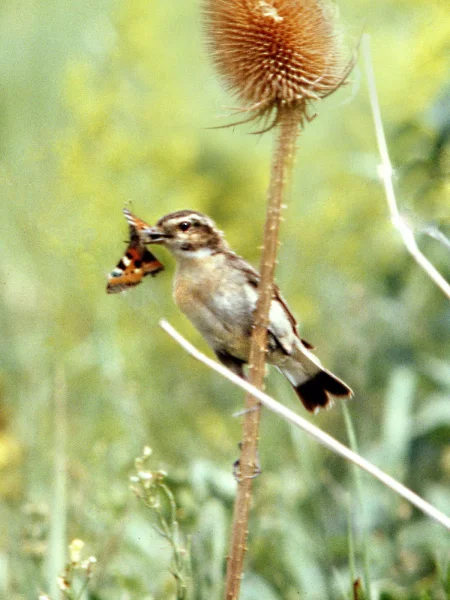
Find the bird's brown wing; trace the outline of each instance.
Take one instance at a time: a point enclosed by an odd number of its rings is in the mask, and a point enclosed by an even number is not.
[[[243,271],[247,275],[249,283],[256,288],[259,286],[260,276],[258,272],[248,263],[242,258],[231,251],[227,253],[232,265]],[[283,307],[294,331],[298,338],[297,322],[279,288],[275,283],[273,289],[273,298],[277,300]],[[307,349],[314,349],[314,346],[302,338],[299,338],[300,340]]]

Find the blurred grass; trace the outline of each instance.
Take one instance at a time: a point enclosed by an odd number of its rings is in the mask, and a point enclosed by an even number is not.
[[[367,521],[365,513],[364,500],[364,493],[362,481],[362,473],[355,465],[351,465],[351,469],[353,478],[353,485],[349,495],[351,499],[349,503],[349,522],[348,527],[349,549],[349,561],[352,585],[358,578],[356,570],[356,550],[361,557],[362,571],[362,576],[359,578],[361,582],[361,595],[366,596],[370,599],[372,586],[371,579],[370,551],[369,546]],[[356,438],[355,430],[349,409],[346,404],[343,404],[342,410],[346,427],[348,440],[348,445],[355,453],[359,454],[360,452]],[[356,537],[359,541],[357,551],[356,548],[354,530],[360,534]]]
[[[171,302],[172,260],[160,252],[168,271],[123,297],[107,297],[104,279],[122,253],[127,229],[120,210],[131,199],[136,213],[151,222],[169,211],[190,207],[214,216],[235,250],[256,264],[263,220],[270,138],[249,136],[244,129],[213,131],[204,128],[227,120],[217,118],[233,101],[221,90],[202,43],[198,3],[162,3],[139,0],[85,2],[4,0],[0,8],[0,183],[2,194],[0,209],[0,588],[7,598],[36,598],[39,590],[48,590],[44,566],[53,519],[55,373],[64,368],[67,388],[67,507],[58,507],[67,516],[67,539],[82,538],[98,560],[98,575],[92,586],[91,598],[171,598],[168,550],[127,488],[127,477],[144,444],[152,445],[155,464],[169,472],[178,503],[180,526],[191,536],[198,598],[219,599],[234,487],[231,468],[241,429],[231,414],[242,402],[241,394],[184,355],[156,326],[163,315],[204,350],[205,344]],[[376,178],[377,153],[362,73],[356,68],[353,85],[318,107],[319,117],[302,133],[290,201],[286,212],[277,278],[300,322],[303,335],[317,345],[320,357],[357,391],[351,409],[361,452],[441,508],[449,511],[450,456],[448,415],[450,307],[410,259],[388,221],[382,189]],[[450,223],[448,38],[450,27],[446,2],[385,0],[369,6],[360,0],[339,2],[351,40],[358,38],[364,18],[373,40],[374,65],[402,208],[421,226],[430,222],[448,232]],[[340,582],[348,583],[347,496],[352,487],[347,466],[268,414],[262,423],[260,456],[264,474],[257,482],[244,598],[343,598]],[[444,598],[449,536],[366,477],[363,488],[374,598]],[[429,237],[420,238],[421,247],[446,277],[450,277],[448,248]],[[271,372],[267,389],[290,406],[301,410],[286,383]],[[316,417],[320,425],[345,441],[343,417],[338,410]]]

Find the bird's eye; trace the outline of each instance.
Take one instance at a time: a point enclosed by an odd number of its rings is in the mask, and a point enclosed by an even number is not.
[[[185,222],[181,222],[179,225],[179,229],[182,231],[186,231],[191,227],[191,223],[186,221]]]

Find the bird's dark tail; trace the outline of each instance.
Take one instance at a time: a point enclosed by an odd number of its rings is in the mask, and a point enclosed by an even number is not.
[[[351,397],[353,394],[352,390],[342,381],[327,370],[322,370],[300,385],[293,385],[296,392],[306,409],[311,412],[315,412],[321,408],[330,408],[333,404],[333,396],[347,398]]]

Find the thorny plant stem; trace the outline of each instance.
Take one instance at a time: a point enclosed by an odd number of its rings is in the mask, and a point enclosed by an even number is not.
[[[392,180],[393,170],[388,151],[381,115],[372,63],[370,48],[370,38],[369,34],[363,34],[362,47],[369,90],[369,94],[377,141],[382,164],[378,165],[378,174],[383,183],[392,224],[399,232],[406,248],[417,263],[450,300],[450,285],[429,260],[424,255],[420,250],[414,237],[414,233],[400,214],[397,204]]]
[[[323,446],[364,470],[394,492],[402,497],[418,509],[450,531],[450,517],[446,515],[405,486],[364,458],[350,449],[306,419],[295,413],[291,410],[235,374],[225,367],[206,356],[198,350],[184,338],[166,321],[162,320],[159,325],[179,344],[190,354],[195,358],[239,387],[253,394],[264,406],[279,416],[307,433]]]
[[[268,318],[273,292],[273,284],[278,246],[278,236],[284,192],[292,163],[299,124],[296,114],[290,110],[280,116],[278,135],[275,144],[268,195],[268,201],[262,253],[260,266],[261,278],[259,286],[259,296],[254,316],[249,365],[249,382],[256,387],[262,390],[265,370]],[[248,533],[249,514],[251,503],[252,481],[257,465],[257,448],[259,436],[260,404],[252,394],[247,393],[245,405],[247,410],[244,416],[237,495],[235,501],[231,540],[228,558],[225,596],[226,600],[238,600]]]

